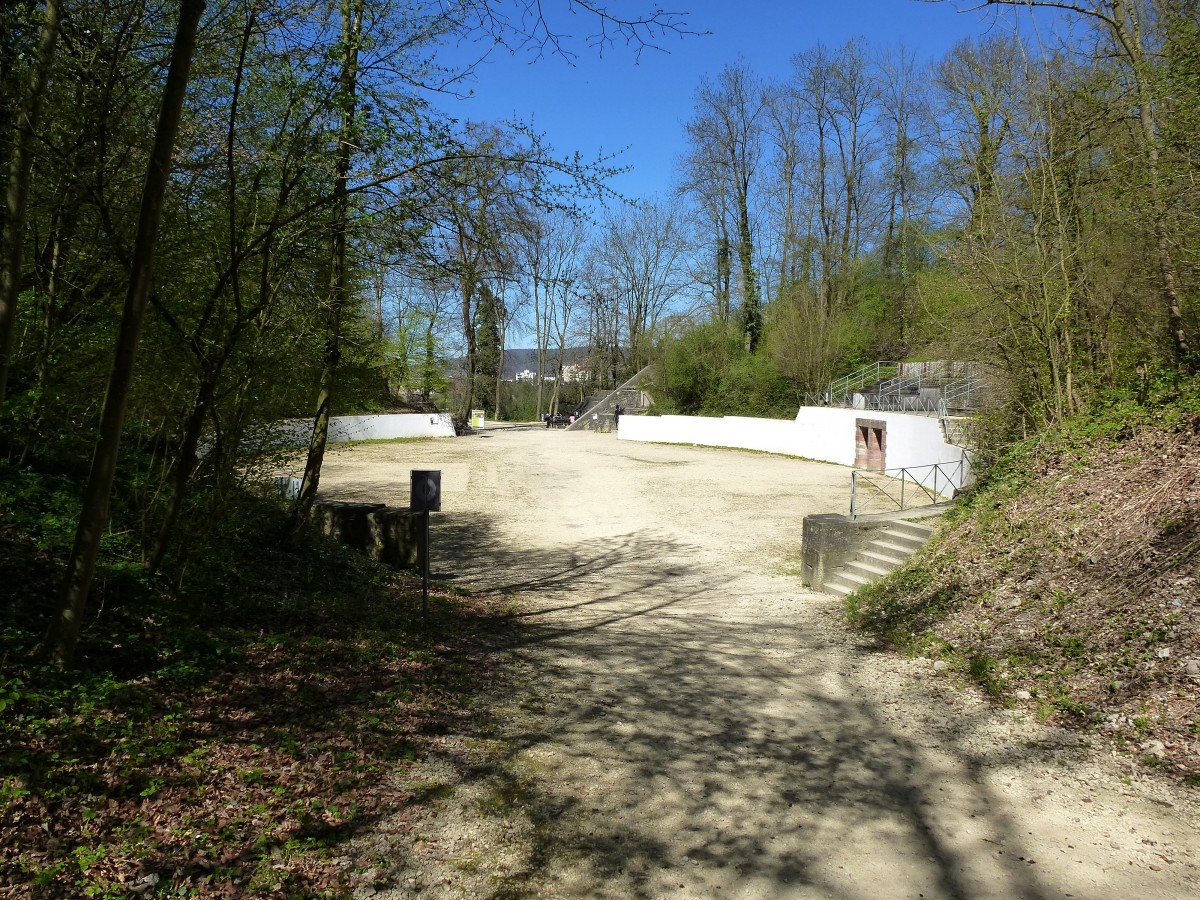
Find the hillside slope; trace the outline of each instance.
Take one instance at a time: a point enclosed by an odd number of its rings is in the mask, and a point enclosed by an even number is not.
[[[1131,405],[1097,419],[1080,420],[1052,438],[1023,445],[1000,462],[973,498],[949,515],[931,545],[907,566],[850,599],[851,619],[857,624],[915,652],[942,657],[1002,702],[1030,706],[1044,718],[1096,731],[1149,766],[1164,768],[1193,786],[1200,786],[1200,545],[1200,411],[1194,400],[1154,411]]]

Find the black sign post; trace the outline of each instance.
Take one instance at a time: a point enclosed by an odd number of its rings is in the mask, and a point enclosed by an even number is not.
[[[410,470],[410,508],[414,511],[422,513],[423,573],[422,608],[423,615],[427,614],[430,571],[430,513],[441,509],[440,500],[440,478],[441,474],[439,470]]]

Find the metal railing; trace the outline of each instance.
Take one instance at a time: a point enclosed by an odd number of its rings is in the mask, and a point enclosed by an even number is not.
[[[987,383],[985,378],[978,376],[973,376],[949,383],[942,389],[942,398],[946,407],[956,409],[974,409],[980,396],[987,388]]]
[[[902,373],[878,383],[871,393],[883,395],[898,395],[906,393],[919,392],[923,385],[921,374],[906,374]]]
[[[966,453],[959,461],[885,470],[881,472],[852,471],[850,518],[854,519],[870,506],[869,498],[881,500],[882,511],[900,510],[946,502],[953,498],[956,491],[970,484],[972,477],[970,455]]]
[[[915,394],[869,394],[860,394],[863,409],[890,412],[896,412],[917,413],[927,415],[941,415],[941,407],[938,401]]]
[[[900,372],[900,363],[892,361],[879,361],[833,381],[830,384],[828,396],[830,404],[837,405],[839,401],[861,391],[865,386],[877,384],[888,379],[895,378]]]
[[[599,428],[607,432],[613,425],[615,408],[619,404],[628,412],[642,411],[649,406],[650,396],[637,387],[637,383],[652,371],[652,366],[646,366],[623,384],[612,390],[585,411],[583,415],[567,427],[567,431],[592,430]]]
[[[922,393],[929,394],[935,390],[951,409],[972,409],[978,405],[980,396],[988,387],[987,380],[973,363],[932,362],[928,363],[905,363],[879,361],[831,382],[824,403],[836,406],[846,406],[887,411],[934,413],[934,400],[917,399]]]

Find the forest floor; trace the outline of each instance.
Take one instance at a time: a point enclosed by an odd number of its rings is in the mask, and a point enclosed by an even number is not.
[[[385,778],[389,785],[429,801],[360,829],[346,855],[357,864],[356,897],[818,898],[1182,898],[1200,895],[1200,818],[1196,792],[1114,749],[1101,735],[1040,722],[1032,708],[996,705],[942,666],[884,651],[846,628],[841,601],[804,589],[798,576],[802,518],[807,513],[839,511],[848,505],[848,469],[762,454],[618,442],[613,436],[499,428],[455,441],[368,444],[338,450],[327,462],[321,490],[327,497],[406,505],[409,468],[442,470],[443,512],[434,515],[434,567],[439,583],[506,598],[517,627],[498,628],[490,649],[494,683],[431,738],[420,761],[396,766]]]

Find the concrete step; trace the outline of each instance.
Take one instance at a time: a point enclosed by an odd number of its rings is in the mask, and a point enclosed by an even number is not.
[[[826,582],[826,586],[833,584],[843,585],[846,589],[842,592],[848,594],[872,582],[876,578],[855,570],[848,565],[838,571]]]
[[[846,597],[855,592],[859,586],[857,585],[852,586],[838,581],[836,576],[826,581],[822,590],[827,593],[834,594],[842,597]]]
[[[895,566],[880,565],[875,562],[860,557],[848,563],[843,570],[851,572],[869,582],[888,574]]]
[[[871,548],[877,551],[900,556],[906,559],[922,546],[924,545],[925,541],[906,535],[885,533],[885,535],[875,539],[870,544]]]
[[[899,567],[909,558],[909,554],[901,554],[889,549],[880,550],[873,545],[868,545],[868,548],[858,554],[857,559],[864,561],[887,572]]]
[[[854,559],[846,564],[825,580],[823,588],[826,592],[840,596],[846,596],[894,570],[905,562],[926,543],[933,532],[932,526],[898,519],[860,549]]]
[[[918,522],[903,520],[897,520],[889,525],[884,533],[890,535],[901,535],[919,540],[923,543],[932,536],[933,530],[931,526]]]

